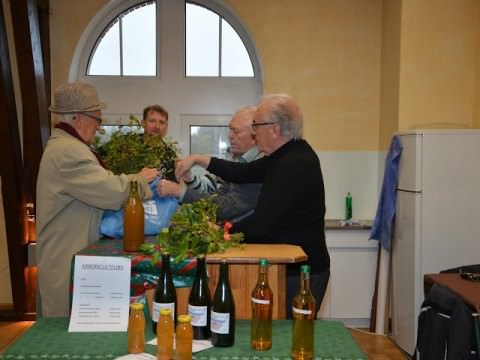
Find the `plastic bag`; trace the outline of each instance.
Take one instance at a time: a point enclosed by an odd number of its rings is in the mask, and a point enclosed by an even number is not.
[[[144,225],[144,234],[147,236],[157,235],[165,227],[169,226],[171,218],[176,211],[179,205],[179,203],[177,199],[173,197],[160,197],[155,190],[157,184],[160,179],[158,178],[151,182],[149,185],[152,191],[153,195],[152,199],[143,201],[144,213],[145,220]],[[102,218],[99,229],[100,234],[112,237],[119,238],[123,237],[123,219],[124,213],[123,209],[116,211],[105,211]]]

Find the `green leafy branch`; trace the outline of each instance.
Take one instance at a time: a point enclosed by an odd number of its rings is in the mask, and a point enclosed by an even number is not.
[[[238,233],[230,234],[229,231],[231,224],[227,223],[223,226],[216,225],[216,213],[218,206],[213,202],[213,197],[208,197],[200,200],[193,203],[181,205],[177,211],[172,217],[170,227],[164,228],[157,238],[158,244],[143,244],[140,250],[153,256],[152,261],[159,261],[162,252],[169,252],[177,263],[191,257],[219,252],[225,252],[228,248],[237,247],[243,248],[243,233]]]
[[[135,116],[130,115],[130,124],[132,131],[125,133],[120,130],[115,131],[108,142],[101,144],[96,143],[99,151],[110,170],[116,174],[126,174],[137,173],[144,167],[164,169],[163,175],[173,174],[175,161],[178,158],[179,150],[176,142],[169,138],[163,138],[159,135],[152,135],[148,136],[138,133],[141,127],[139,120]]]

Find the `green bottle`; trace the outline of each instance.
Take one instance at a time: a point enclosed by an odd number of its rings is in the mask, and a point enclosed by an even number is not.
[[[352,219],[353,212],[352,205],[352,197],[350,192],[347,192],[347,194],[345,200],[345,220],[349,220]]]
[[[210,294],[208,277],[206,271],[206,259],[204,255],[197,256],[197,265],[195,278],[189,297],[188,308],[188,312],[191,317],[191,323],[193,331],[193,338],[197,340],[202,340],[210,338],[211,297]]]
[[[152,319],[152,329],[155,335],[157,332],[157,324],[161,309],[170,309],[172,317],[174,323],[176,323],[177,314],[176,307],[177,307],[176,290],[173,281],[170,265],[170,254],[167,252],[163,252],[161,259],[161,271],[158,280],[155,292],[152,306],[153,310]]]
[[[213,346],[220,347],[226,347],[233,346],[235,341],[235,304],[232,291],[229,284],[228,273],[228,264],[224,258],[220,264],[220,271],[219,280],[214,295],[211,310],[211,321],[210,325],[211,333],[211,340]]]

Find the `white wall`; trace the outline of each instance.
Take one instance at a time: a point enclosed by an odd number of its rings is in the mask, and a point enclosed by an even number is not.
[[[345,214],[345,197],[348,191],[352,194],[353,202],[353,219],[370,220],[374,218],[377,206],[379,191],[383,177],[383,153],[374,151],[321,151],[316,153],[320,159],[325,186],[326,212],[326,219],[343,219]]]

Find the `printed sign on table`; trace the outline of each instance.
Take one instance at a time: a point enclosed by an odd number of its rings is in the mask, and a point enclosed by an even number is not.
[[[69,326],[69,332],[127,331],[130,299],[130,284],[131,262],[129,258],[123,257],[99,256],[86,256],[76,255],[75,258],[72,308]]]

